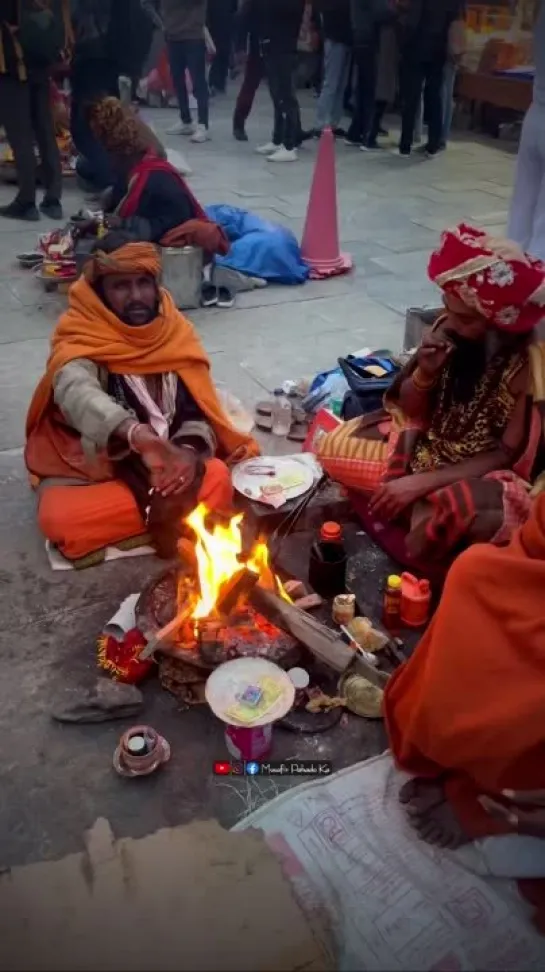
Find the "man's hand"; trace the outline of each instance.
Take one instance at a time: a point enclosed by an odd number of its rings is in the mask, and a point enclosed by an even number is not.
[[[391,481],[380,486],[373,495],[369,505],[369,512],[383,521],[394,520],[408,507],[426,494],[419,476],[415,475],[408,475],[399,479]]]
[[[506,803],[501,803],[487,796],[479,796],[479,801],[488,814],[495,819],[509,824],[518,833],[545,839],[545,790],[529,791],[520,791],[504,790],[502,796]]]
[[[181,494],[190,488],[195,480],[198,464],[198,457],[193,449],[182,446],[175,446],[170,442],[159,438],[149,429],[145,425],[136,431],[133,437],[134,446],[151,474],[151,483],[154,489],[164,497]]]
[[[453,345],[442,336],[430,331],[424,336],[417,353],[417,358],[418,366],[425,375],[431,378],[437,376],[443,368],[449,356],[453,350]]]

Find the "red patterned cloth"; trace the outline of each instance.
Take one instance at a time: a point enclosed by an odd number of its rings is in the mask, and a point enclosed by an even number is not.
[[[442,233],[440,248],[432,253],[428,268],[429,278],[446,292],[458,298],[501,330],[512,333],[530,332],[545,315],[545,263],[526,254],[511,242],[490,237],[482,231],[461,223],[457,228]]]

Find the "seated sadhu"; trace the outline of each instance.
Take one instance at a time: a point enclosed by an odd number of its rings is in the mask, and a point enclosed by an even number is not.
[[[401,789],[400,798],[414,827],[424,841],[452,849],[488,835],[513,834],[545,836],[545,629],[543,619],[543,594],[545,590],[545,493],[535,499],[527,522],[515,531],[507,547],[478,543],[462,553],[451,566],[437,612],[411,659],[395,672],[386,686],[384,709],[391,750],[398,767],[413,777]],[[498,877],[545,877],[545,844],[537,844],[530,856],[522,843],[515,841],[485,841],[486,856],[492,859],[489,869]],[[545,931],[545,909],[540,919]]]
[[[429,261],[429,277],[443,289],[445,308],[423,339],[420,347],[386,394],[383,410],[345,423],[321,440],[317,455],[330,477],[368,497],[370,517],[387,524],[399,522],[406,531],[406,551],[414,558],[445,561],[469,543],[480,540],[506,541],[513,527],[525,521],[529,511],[528,483],[535,474],[541,461],[542,419],[539,406],[545,388],[542,346],[531,346],[534,328],[543,315],[545,265],[520,252],[516,245],[491,239],[474,229],[463,225],[443,234],[440,247]]]
[[[111,227],[129,232],[135,240],[178,246],[195,243],[210,253],[227,253],[229,245],[223,231],[209,219],[183,177],[166,158],[159,143],[150,141],[150,131],[133,113],[116,98],[106,97],[89,106],[90,125],[95,136],[108,153],[119,179],[110,201],[109,208],[114,215],[108,219]]]
[[[72,561],[149,532],[160,554],[173,555],[180,521],[201,500],[210,509],[227,514],[233,501],[229,465],[259,453],[256,442],[233,428],[219,402],[211,377],[208,359],[191,323],[177,310],[168,292],[159,286],[160,258],[152,244],[128,243],[120,232],[106,235],[84,269],[84,274],[69,290],[69,309],[61,316],[53,336],[47,370],[34,395],[27,418],[25,462],[38,492],[38,520],[43,534]]]

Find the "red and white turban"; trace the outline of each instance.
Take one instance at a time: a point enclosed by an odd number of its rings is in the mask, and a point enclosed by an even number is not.
[[[469,308],[473,309],[501,331],[520,334],[530,332],[545,315],[545,263],[526,254],[513,242],[491,237],[484,232],[461,223],[457,228],[442,233],[440,246],[431,256],[428,267],[429,278],[447,293],[457,297]]]

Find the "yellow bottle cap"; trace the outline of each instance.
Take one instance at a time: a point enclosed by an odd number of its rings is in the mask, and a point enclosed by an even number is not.
[[[397,590],[401,588],[402,582],[400,575],[389,575],[387,582],[387,586],[392,589]]]

